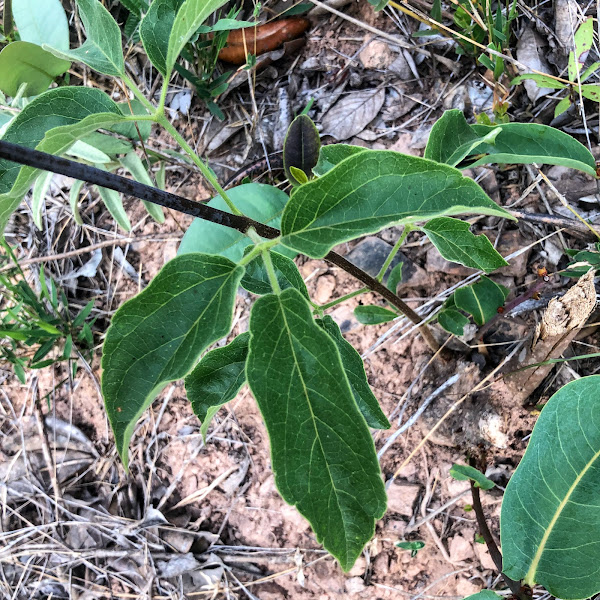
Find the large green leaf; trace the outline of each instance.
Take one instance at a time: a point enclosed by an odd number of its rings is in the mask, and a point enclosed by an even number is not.
[[[185,379],[186,392],[195,414],[201,422],[201,435],[205,438],[211,419],[218,411],[221,406],[235,398],[246,381],[245,369],[248,352],[248,346],[250,334],[246,332],[239,335],[228,345],[208,352],[193,370]]]
[[[322,258],[337,244],[368,233],[374,233],[392,224],[409,223],[426,220],[437,216],[466,213],[487,214],[511,218],[509,214],[492,201],[474,181],[464,177],[457,169],[425,159],[410,156],[391,151],[370,151],[351,155],[321,177],[295,189],[285,209],[281,224],[282,244],[315,258]]]
[[[356,146],[344,144],[329,144],[320,148],[319,157],[317,164],[313,169],[313,173],[318,176],[321,176],[334,167],[343,160],[348,157],[361,152],[367,152],[368,150],[360,146]]]
[[[600,475],[600,376],[595,375],[576,380],[561,388],[545,405],[536,424],[525,454],[507,487],[503,500],[501,516],[501,536],[504,572],[514,580],[521,580],[530,585],[541,584],[554,596],[569,600],[589,598],[600,591],[600,540],[600,505],[599,501]]]
[[[434,125],[431,130],[425,151],[424,157],[441,163],[456,167],[467,155],[471,153],[484,141],[468,124],[462,112],[456,109],[445,111],[442,116]],[[492,143],[495,136],[499,133],[499,129],[495,129],[486,136],[485,141]]]
[[[14,19],[21,40],[39,45],[48,44],[60,50],[69,50],[69,29],[66,15],[60,0],[13,0],[12,9]]]
[[[447,260],[459,263],[465,266],[490,272],[509,264],[504,259],[495,249],[487,237],[482,234],[477,236],[470,232],[470,224],[463,221],[446,217],[439,217],[431,220],[422,228],[443,257]]]
[[[315,321],[327,332],[336,344],[357,405],[369,426],[376,429],[388,429],[391,425],[382,410],[368,383],[363,361],[356,350],[343,336],[339,327],[331,316],[327,315]]]
[[[293,287],[300,291],[308,301],[309,295],[305,283],[295,263],[289,258],[277,252],[270,252],[271,259],[279,285],[282,290]],[[261,295],[267,294],[273,291],[271,285],[267,269],[266,269],[262,255],[261,254],[245,265],[245,273],[241,283],[242,287],[254,294]],[[248,246],[245,251],[250,251],[252,247]]]
[[[16,41],[5,46],[0,53],[0,90],[10,96],[15,97],[22,84],[27,84],[22,95],[26,97],[39,95],[46,90],[55,77],[69,70],[70,62],[61,59],[56,57],[36,44],[24,41]]]
[[[451,110],[444,113],[432,129],[424,156],[440,162],[456,165],[468,156],[486,155],[476,161],[467,165],[469,167],[494,163],[509,164],[529,164],[534,163],[560,165],[574,168],[595,176],[595,160],[586,147],[569,135],[557,129],[534,123],[510,123],[491,126],[483,125],[469,125],[461,111]]]
[[[128,446],[136,421],[167,382],[182,378],[192,369],[201,353],[212,343],[227,334],[231,326],[235,296],[244,270],[225,258],[201,254],[189,254],[177,257],[166,264],[145,290],[121,306],[112,319],[103,348],[102,365],[102,390],[108,415],[115,437],[118,451],[126,467],[128,463]]]
[[[120,29],[111,15],[99,0],[77,0],[80,16],[84,26],[87,39],[81,47],[69,50],[55,47],[50,44],[44,44],[44,48],[60,58],[72,61],[82,62],[98,72],[111,76],[122,77],[125,73]]]
[[[140,24],[140,36],[148,57],[153,64],[163,76],[167,76],[167,54],[170,36],[175,18],[183,0],[153,0],[149,9]]]
[[[242,258],[245,248],[252,243],[248,237],[238,231],[200,219],[195,219],[189,227],[181,242],[178,253],[203,252],[224,256],[236,262]],[[289,197],[282,191],[272,186],[254,183],[239,185],[227,192],[229,197],[242,213],[251,218],[273,227],[279,228],[282,213]],[[207,204],[227,212],[231,212],[228,206],[218,195]],[[297,254],[279,245],[274,248],[279,252],[293,258]]]
[[[250,319],[250,349],[247,364],[247,379],[264,418],[270,438],[272,462],[276,485],[285,500],[296,507],[310,522],[319,542],[336,557],[344,570],[349,570],[374,532],[375,522],[386,510],[386,496],[374,447],[367,424],[358,409],[341,361],[336,344],[314,321],[309,304],[297,290],[290,288],[279,294],[260,297],[253,306]]]

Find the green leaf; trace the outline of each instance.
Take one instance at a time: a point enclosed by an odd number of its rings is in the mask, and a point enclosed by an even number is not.
[[[69,50],[69,29],[66,15],[60,0],[22,0],[17,0],[12,3],[13,17],[19,33],[20,40],[39,45],[48,44],[60,50]]]
[[[574,51],[570,51],[568,63],[568,76],[571,82],[576,82],[578,79],[578,75],[584,65],[587,55],[593,44],[593,37],[594,33],[593,26],[593,17],[588,17],[578,28],[574,36]]]
[[[99,72],[109,76],[120,77],[125,75],[120,29],[111,15],[99,0],[77,0],[79,14],[84,26],[87,39],[81,47],[70,50],[64,50],[48,44],[42,46],[57,57],[67,60],[80,62]]]
[[[580,77],[580,81],[583,82],[585,81],[600,68],[600,62],[594,62],[581,73]]]
[[[507,288],[494,282],[486,277],[482,276],[479,282],[459,289],[454,293],[454,300],[457,307],[473,316],[474,320],[478,325],[482,325],[493,317],[504,303],[509,293]]]
[[[136,123],[129,121],[113,125],[108,129],[111,131],[126,137],[132,140],[139,141],[141,136],[142,141],[146,141],[151,134],[152,122],[145,120],[143,121],[137,121],[137,128]],[[121,112],[126,116],[135,116],[133,115],[146,116],[150,113],[138,99],[133,99],[128,102],[118,103]]]
[[[310,299],[305,283],[296,265],[293,260],[277,252],[270,252],[271,258],[279,285],[282,290],[292,287],[301,292],[304,297],[308,300]],[[271,293],[272,289],[268,273],[264,264],[263,258],[259,255],[250,262],[245,265],[245,273],[241,281],[241,285],[250,292],[258,295],[262,295]],[[244,254],[251,250],[253,246],[248,246],[245,250]]]
[[[230,31],[258,26],[260,23],[252,21],[246,21],[229,18],[221,18],[213,26],[200,26],[197,31],[199,33],[205,34],[213,32],[224,31]]]
[[[562,387],[545,405],[535,426],[525,454],[507,487],[503,500],[501,516],[501,536],[504,573],[515,580],[522,580],[529,585],[540,583],[554,596],[570,600],[589,598],[600,591],[600,573],[597,568],[600,558],[598,531],[600,527],[600,505],[597,498],[600,485],[600,376],[594,375],[576,380]]]
[[[126,154],[134,150],[131,143],[113,136],[97,132],[95,132],[84,137],[82,141],[104,153],[110,156],[113,160],[117,155]]]
[[[535,163],[567,166],[595,176],[595,161],[593,155],[582,144],[566,133],[554,128],[534,123],[508,123],[495,126],[479,125],[471,125],[472,129],[483,138],[495,127],[500,128],[500,133],[495,137],[494,145],[483,144],[477,148],[477,153],[486,153],[486,156],[468,166],[472,167],[491,163],[506,164],[528,164]]]
[[[539,87],[553,89],[565,89],[567,85],[558,81],[555,79],[546,75],[537,74],[531,73],[526,73],[516,77],[511,80],[511,85],[517,85],[521,83],[526,80],[532,80],[536,82]]]
[[[349,156],[363,152],[368,152],[368,149],[362,147],[343,144],[330,144],[320,148],[319,158],[317,164],[313,169],[313,173],[319,177],[323,175]]]
[[[167,68],[166,64],[169,39],[177,13],[183,1],[184,0],[153,0],[148,11],[142,20],[140,26],[140,36],[148,57],[152,63],[163,76],[167,75]]]
[[[32,194],[32,214],[34,222],[38,229],[42,229],[42,210],[51,181],[54,173],[50,172],[47,172],[40,175],[35,182]]]
[[[66,87],[49,90],[34,100],[11,122],[2,139],[53,154],[62,154],[77,140],[100,128],[125,120],[115,104],[108,96],[99,90],[81,87]],[[0,160],[0,233],[2,232],[10,216],[19,204],[40,171],[31,167],[25,167],[7,160]]]
[[[358,408],[369,426],[376,429],[390,429],[390,423],[381,408],[368,383],[363,361],[357,351],[343,336],[340,329],[331,316],[327,315],[315,322],[326,331],[335,343],[340,354],[341,360]]]
[[[468,318],[457,310],[451,308],[447,308],[438,313],[438,321],[441,327],[443,327],[448,332],[461,337],[464,333],[464,328],[469,322]]]
[[[477,236],[470,232],[470,223],[447,217],[440,217],[429,221],[422,229],[427,235],[443,257],[447,260],[459,263],[465,266],[490,272],[509,264],[504,259],[495,249],[487,237],[482,234]]]
[[[102,356],[102,390],[108,415],[115,437],[118,451],[127,469],[128,462],[127,449],[136,421],[168,382],[182,378],[192,369],[200,355],[209,345],[227,334],[230,330],[236,293],[244,270],[227,259],[203,254],[189,254],[177,257],[166,264],[148,286],[139,294],[122,305],[114,315],[107,333]]]
[[[387,286],[395,295],[397,290],[398,285],[401,283],[402,277],[403,262],[398,262],[393,268],[388,277]]]
[[[78,158],[84,161],[96,164],[105,164],[110,162],[111,158],[103,152],[81,140],[77,140],[66,152],[66,154],[73,157]]]
[[[0,53],[0,90],[9,96],[15,97],[23,84],[26,84],[22,95],[26,97],[39,95],[46,90],[54,78],[66,72],[70,66],[70,62],[57,58],[34,43],[23,41],[16,41],[5,46]]]
[[[496,486],[494,483],[478,470],[468,465],[453,464],[449,472],[450,476],[457,480],[465,481],[470,480],[474,482],[475,487],[478,487],[484,490],[489,490]]]
[[[359,411],[343,368],[335,342],[314,322],[309,304],[297,290],[290,288],[277,295],[269,295],[259,298],[253,306],[250,319],[250,349],[247,364],[247,380],[263,415],[270,438],[272,462],[276,485],[285,501],[296,506],[300,513],[309,520],[318,540],[337,559],[344,570],[348,571],[374,532],[376,520],[384,514],[386,507],[386,495],[372,439],[367,424]]]
[[[571,100],[570,95],[568,95],[557,103],[554,113],[554,118],[558,117],[561,114],[568,110],[571,105]]]
[[[235,230],[199,219],[195,219],[189,227],[181,242],[178,253],[203,252],[224,256],[236,262],[242,258],[245,248],[252,243],[248,237]],[[227,192],[232,201],[242,213],[251,218],[276,228],[280,226],[281,215],[289,197],[282,191],[272,186],[263,184],[250,183],[237,186]],[[208,205],[231,213],[229,208],[218,195],[208,203]],[[275,246],[276,251],[293,258],[296,254],[280,246]]]
[[[320,139],[319,133],[313,121],[306,115],[301,114],[294,119],[288,129],[283,147],[283,158],[285,175],[292,185],[299,185],[307,182],[312,175],[312,171],[319,159]],[[301,179],[292,172],[294,168],[298,170],[305,176]]]
[[[465,177],[456,169],[427,160],[390,151],[377,150],[351,155],[321,177],[295,189],[285,209],[281,222],[282,244],[315,258],[322,258],[337,244],[370,233],[374,233],[392,224],[406,224],[448,214],[474,213],[495,215],[510,218],[509,214],[492,201],[474,181]]]
[[[445,112],[432,128],[423,157],[452,166],[456,166],[467,156],[473,152],[484,142],[493,143],[496,136],[500,130],[496,129],[491,131],[483,138],[476,134],[466,120],[462,111],[455,109]]]
[[[246,332],[239,335],[228,345],[208,352],[193,370],[185,379],[185,388],[194,413],[201,422],[201,432],[204,442],[211,419],[224,404],[235,398],[246,381],[245,368],[250,334]]]
[[[119,159],[120,164],[129,171],[136,181],[154,187],[154,183],[150,177],[140,157],[133,151]],[[162,207],[151,202],[143,201],[144,206],[153,219],[159,223],[164,223],[165,219]]]
[[[397,313],[381,306],[373,305],[359,305],[354,310],[354,315],[360,323],[367,325],[375,325],[391,321],[398,317]]]
[[[123,230],[127,231],[131,231],[131,224],[123,205],[121,195],[120,193],[114,190],[97,186],[94,186],[106,207],[111,215]]]
[[[581,86],[581,94],[586,98],[595,102],[600,102],[600,85],[594,84],[587,84]]]

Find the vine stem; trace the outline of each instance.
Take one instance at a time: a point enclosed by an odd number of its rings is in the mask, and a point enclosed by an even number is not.
[[[473,502],[473,508],[481,534],[485,542],[491,557],[498,571],[514,596],[522,600],[528,600],[527,596],[522,592],[520,582],[513,580],[502,572],[502,555],[489,529],[485,516],[481,502],[480,494],[480,490],[471,479],[470,483]]]
[[[399,250],[401,246],[412,229],[409,225],[406,225],[403,230],[401,235],[390,252],[376,277],[377,280],[381,282],[388,268]]]
[[[144,200],[205,220],[231,228],[246,234],[252,227],[261,238],[272,240],[280,237],[280,231],[242,215],[229,213],[115,174],[20,145],[0,140],[0,158],[39,169],[60,174],[117,191],[136,198]],[[430,348],[436,353],[440,346],[425,323],[422,323],[421,317],[393,292],[376,279],[337,253],[329,252],[324,259],[345,271],[360,281],[371,290],[379,294],[418,327],[419,331]]]

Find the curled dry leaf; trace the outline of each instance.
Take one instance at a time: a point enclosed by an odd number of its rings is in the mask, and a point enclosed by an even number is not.
[[[574,34],[578,26],[578,22],[579,6],[576,0],[555,0],[554,7],[555,34],[565,54],[572,50]]]
[[[551,74],[550,69],[543,55],[541,38],[537,35],[531,27],[527,27],[518,41],[516,52],[518,61],[526,66],[528,70],[522,70],[521,73],[534,71]],[[539,87],[535,81],[529,80],[525,80],[523,84],[530,100],[534,102],[540,98],[552,92],[552,89]]]
[[[303,17],[292,17],[252,28],[234,30],[229,33],[226,46],[219,53],[219,58],[226,62],[234,64],[245,64],[247,53],[258,55],[277,49],[285,43],[302,35],[310,25],[309,20]]]
[[[371,90],[364,90],[352,93],[338,101],[334,106],[322,119],[323,134],[332,136],[339,141],[345,140],[358,134],[377,116],[383,105],[385,98],[385,88]]]

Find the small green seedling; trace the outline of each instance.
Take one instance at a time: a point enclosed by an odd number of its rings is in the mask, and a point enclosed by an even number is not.
[[[449,473],[454,479],[462,481],[471,480],[475,486],[484,490],[489,490],[496,486],[495,484],[478,470],[468,465],[464,465],[454,464],[450,470]]]
[[[413,541],[404,541],[396,542],[395,546],[401,549],[411,551],[411,558],[416,557],[419,550],[423,549],[425,546],[425,542],[418,540]]]
[[[594,32],[593,25],[594,20],[591,16],[581,24],[574,36],[574,49],[570,52],[568,62],[568,78],[571,83],[564,83],[547,75],[531,73],[526,73],[517,77],[512,80],[512,85],[516,85],[525,80],[533,80],[541,87],[559,90],[568,90],[568,94],[556,105],[554,114],[555,118],[566,111],[572,104],[576,104],[581,97],[600,103],[600,84],[584,84],[600,67],[600,62],[595,62],[588,67],[584,69],[585,62],[593,43],[593,36]]]

